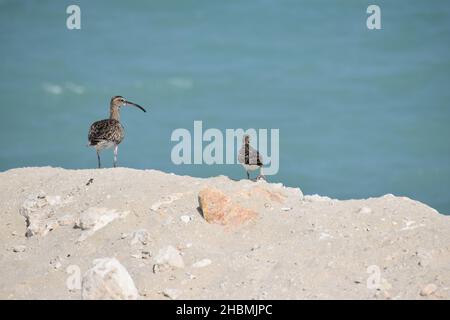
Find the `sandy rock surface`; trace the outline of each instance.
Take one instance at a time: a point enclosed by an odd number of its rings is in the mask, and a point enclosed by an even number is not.
[[[319,195],[303,195],[300,189],[284,187],[280,184],[244,180],[234,181],[222,176],[206,179],[175,175],[153,170],[136,170],[123,168],[92,170],[73,170],[45,167],[16,169],[0,173],[0,205],[2,217],[0,227],[0,299],[79,299],[83,298],[158,299],[450,299],[450,218],[419,202],[390,194],[377,198],[342,201]]]

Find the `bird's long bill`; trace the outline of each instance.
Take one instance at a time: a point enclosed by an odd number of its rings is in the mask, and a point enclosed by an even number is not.
[[[129,101],[125,101],[126,104],[134,106],[140,109],[144,112],[146,112],[146,110],[142,107],[139,105]]]

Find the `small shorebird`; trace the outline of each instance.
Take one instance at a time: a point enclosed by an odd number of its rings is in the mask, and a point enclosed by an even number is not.
[[[114,147],[114,168],[117,164],[118,146],[122,141],[124,137],[124,130],[120,122],[120,108],[123,106],[130,105],[138,108],[145,112],[147,111],[142,107],[132,102],[128,101],[121,96],[115,96],[111,98],[110,105],[110,115],[109,119],[106,119],[95,122],[91,125],[88,135],[89,145],[96,149],[99,169],[101,166],[100,155],[100,151],[113,147]]]
[[[239,151],[238,160],[243,166],[245,168],[247,175],[247,179],[250,179],[249,171],[253,171],[258,169],[260,169],[260,173],[257,179],[264,178],[262,171],[263,161],[262,157],[259,152],[250,146],[250,135],[244,135],[243,139],[243,143]]]

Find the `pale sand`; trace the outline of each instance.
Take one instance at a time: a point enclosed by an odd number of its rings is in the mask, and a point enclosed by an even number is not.
[[[236,182],[224,177],[204,179],[168,174],[153,170],[135,170],[122,168],[93,170],[69,170],[46,167],[16,169],[0,173],[0,206],[1,210],[0,239],[0,299],[81,299],[81,291],[76,288],[69,290],[66,284],[70,272],[79,267],[82,276],[91,266],[94,259],[114,256],[128,271],[142,299],[168,299],[167,295],[181,299],[387,299],[450,299],[450,218],[419,202],[407,198],[388,195],[378,198],[342,201],[318,197],[302,197],[300,190],[286,189],[279,185],[244,180]],[[206,222],[198,210],[198,192],[208,185],[241,197],[242,205],[258,212],[257,220],[232,228]],[[26,220],[20,212],[26,199],[40,194],[43,205],[34,209],[53,225],[46,235],[26,237]],[[153,269],[159,250],[170,245],[180,251],[185,267]],[[112,216],[97,230],[74,228],[74,223],[88,229],[90,220],[78,221],[80,214],[90,208],[100,208]],[[262,193],[251,196],[255,186],[267,191],[286,195],[286,199],[271,199]],[[379,270],[380,276],[369,273]],[[94,182],[85,186],[92,177]]]

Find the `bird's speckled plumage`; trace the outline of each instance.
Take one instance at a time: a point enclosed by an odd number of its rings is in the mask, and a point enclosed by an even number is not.
[[[257,167],[261,167],[263,165],[262,162],[263,161],[262,157],[259,152],[252,147],[248,144],[243,144],[239,151],[238,160],[241,164],[245,165],[256,166],[255,170]]]
[[[239,163],[243,165],[247,173],[247,178],[250,178],[249,171],[253,171],[259,168],[261,171],[263,164],[263,159],[260,153],[250,145],[250,137],[246,134],[243,139],[243,143],[239,151],[238,158]],[[262,177],[262,174],[259,175]]]
[[[110,144],[117,145],[121,143],[124,137],[124,128],[118,120],[112,119],[105,119],[93,123],[90,128],[88,136],[89,144],[90,146],[94,146],[98,149],[105,149]]]

